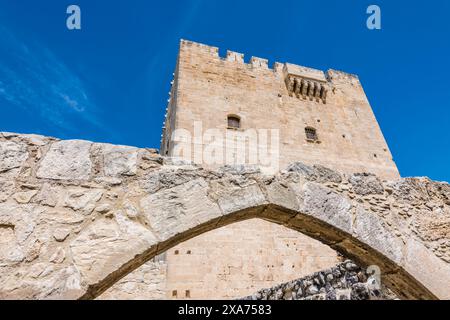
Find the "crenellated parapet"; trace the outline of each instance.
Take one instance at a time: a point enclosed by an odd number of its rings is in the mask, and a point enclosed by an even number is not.
[[[210,55],[212,59],[219,59],[230,63],[234,63],[255,70],[269,70],[282,77],[286,85],[287,90],[290,96],[299,98],[308,99],[311,101],[321,102],[325,104],[330,91],[334,88],[334,83],[338,84],[344,82],[352,85],[359,84],[359,80],[356,75],[334,70],[323,71],[294,64],[275,62],[270,67],[268,59],[251,56],[248,62],[245,62],[245,57],[243,53],[227,50],[225,57],[220,57],[218,47],[210,46],[186,40],[181,40],[180,45],[180,50],[185,50],[192,51],[206,55]]]
[[[268,69],[278,73],[287,72],[290,74],[298,75],[311,80],[325,82],[333,82],[333,80],[353,79],[358,81],[358,77],[356,75],[331,69],[325,72],[321,70],[306,67],[290,63],[286,63],[274,62],[270,68],[268,59],[252,56],[250,58],[248,63],[245,62],[245,54],[229,50],[227,50],[225,57],[220,57],[218,47],[203,44],[183,39],[180,42],[180,50],[187,50],[208,55],[214,58],[217,58],[225,61],[238,63],[250,67]]]
[[[227,54],[226,59],[228,61],[242,63],[244,63],[244,54],[235,52],[233,51],[227,50]]]
[[[181,39],[180,42],[180,49],[188,49],[197,51],[214,56],[218,57],[219,48],[217,47],[207,45],[187,40]]]

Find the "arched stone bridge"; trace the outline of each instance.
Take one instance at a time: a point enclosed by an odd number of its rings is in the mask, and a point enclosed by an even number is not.
[[[343,175],[323,167],[296,163],[274,176],[263,175],[257,169],[246,167],[226,168],[212,171],[162,158],[155,150],[78,141],[62,141],[41,136],[4,133],[0,135],[0,298],[39,299],[93,299],[123,277],[156,255],[179,243],[207,231],[244,219],[261,218],[297,230],[330,246],[363,266],[378,265],[381,269],[382,281],[400,297],[415,299],[450,299],[450,185],[423,178],[410,178],[387,182],[367,174]]]

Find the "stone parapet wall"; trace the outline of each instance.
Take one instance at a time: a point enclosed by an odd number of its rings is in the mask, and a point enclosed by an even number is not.
[[[261,218],[303,233],[327,245],[363,266],[377,264],[381,269],[383,282],[400,297],[419,298],[449,298],[448,282],[450,271],[450,187],[447,183],[431,181],[427,178],[412,178],[384,181],[373,175],[364,173],[346,175],[320,166],[295,163],[275,175],[263,175],[258,168],[241,166],[210,170],[161,156],[154,150],[76,140],[63,141],[42,136],[0,133],[0,298],[42,299],[49,298],[95,298],[123,277],[161,253],[207,231],[251,218]]]

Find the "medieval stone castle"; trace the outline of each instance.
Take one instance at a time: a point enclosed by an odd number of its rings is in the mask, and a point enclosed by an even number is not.
[[[383,285],[400,298],[421,299],[450,298],[450,185],[425,178],[401,178],[357,76],[332,70],[325,72],[287,63],[275,63],[271,69],[266,59],[252,57],[247,64],[242,54],[228,51],[225,57],[219,57],[218,48],[182,40],[163,129],[160,151],[77,140],[66,141],[30,134],[0,133],[0,299],[207,299],[252,297],[257,299],[342,298],[359,298],[367,286],[363,268],[376,266]],[[215,139],[211,144],[211,136],[225,136],[225,151]],[[223,156],[227,161],[203,162],[209,150],[217,161]],[[271,161],[263,164],[258,156],[262,150]],[[275,132],[273,139],[265,139],[262,133]],[[342,260],[351,258],[355,263]]]
[[[279,167],[284,168],[297,160],[311,165],[318,164],[347,173],[370,172],[388,180],[398,178],[399,174],[388,147],[357,76],[333,70],[326,72],[292,64],[275,62],[271,69],[266,59],[251,57],[249,63],[245,63],[243,54],[227,50],[225,58],[220,57],[218,48],[189,41],[181,40],[179,53],[164,124],[160,151],[162,155],[173,156],[179,142],[174,140],[174,130],[183,129],[195,135],[194,123],[201,122],[203,128],[214,128],[224,132],[243,131],[250,128],[275,128],[279,130]],[[140,289],[124,294],[124,288],[130,285],[125,278],[121,289],[112,289],[105,294],[105,298],[123,297],[161,298],[180,299],[236,298],[251,294],[258,290],[296,279],[336,265],[340,260],[337,252],[315,240],[281,226],[258,219],[251,219],[218,229],[190,240],[170,250],[156,261],[146,265],[146,273],[159,275],[150,284],[142,285]],[[180,157],[190,160],[194,159],[195,146],[206,142],[193,138],[190,142],[189,154],[184,153]],[[235,146],[234,153],[252,152]],[[234,158],[231,164],[239,164],[238,160]]]

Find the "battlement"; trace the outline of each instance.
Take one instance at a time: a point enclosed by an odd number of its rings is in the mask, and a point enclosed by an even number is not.
[[[184,48],[198,51],[211,54],[213,56],[218,57],[219,48],[217,47],[207,45],[187,40],[181,39],[180,42],[180,50]]]
[[[328,82],[333,83],[334,81],[341,82],[342,80],[359,82],[359,79],[357,75],[331,69],[325,71],[289,63],[274,62],[270,68],[268,59],[252,56],[250,58],[248,63],[245,62],[245,54],[229,50],[226,51],[226,56],[222,57],[219,54],[219,48],[196,42],[182,39],[180,42],[180,51],[186,50],[209,55],[213,58],[240,64],[255,69],[260,69],[271,70],[276,73],[285,76],[289,75],[299,77],[306,80],[316,81],[325,83]]]

